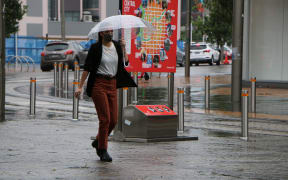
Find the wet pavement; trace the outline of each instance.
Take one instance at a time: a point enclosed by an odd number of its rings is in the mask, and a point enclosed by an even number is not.
[[[54,96],[53,79],[53,73],[42,73],[38,70],[34,73],[7,73],[6,92],[6,121],[0,123],[0,179],[60,179],[147,180],[161,179],[165,180],[202,179],[288,179],[288,152],[288,116],[287,112],[288,90],[284,89],[272,89],[262,88],[257,89],[257,114],[249,114],[249,127],[250,137],[248,142],[239,139],[241,125],[239,112],[232,112],[230,98],[231,66],[192,66],[191,71],[191,79],[183,78],[184,68],[178,68],[175,77],[175,87],[185,86],[185,136],[199,136],[199,141],[187,141],[152,143],[117,142],[113,141],[109,142],[109,152],[113,158],[113,163],[104,163],[100,161],[91,145],[90,137],[97,135],[98,121],[93,104],[85,95],[80,102],[79,113],[79,121],[72,121],[72,107],[71,92],[61,98]],[[149,81],[139,80],[139,88],[138,92],[139,104],[167,104],[167,73],[162,73],[160,77],[155,72]],[[29,76],[37,76],[37,92],[36,117],[29,116]],[[211,110],[204,110],[204,75],[211,75]],[[173,101],[176,109],[176,94]],[[71,80],[74,72],[70,73]]]

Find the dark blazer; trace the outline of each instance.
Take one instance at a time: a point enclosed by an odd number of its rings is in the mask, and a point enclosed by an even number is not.
[[[98,41],[97,43],[91,45],[90,50],[89,48],[88,54],[85,61],[84,67],[84,71],[88,71],[89,75],[87,85],[86,92],[89,97],[91,97],[92,91],[93,86],[96,78],[96,74],[98,70],[101,61],[102,55],[102,42]],[[118,55],[118,65],[116,77],[116,84],[117,88],[128,87],[137,87],[137,85],[131,77],[132,76],[128,73],[124,67],[123,60],[123,55],[121,47],[119,42],[113,41],[115,47]]]

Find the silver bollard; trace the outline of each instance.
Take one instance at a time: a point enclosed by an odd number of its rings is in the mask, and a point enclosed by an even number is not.
[[[124,92],[123,88],[119,88],[117,91],[118,107],[118,121],[116,127],[114,130],[114,132],[116,128],[117,131],[122,132],[122,127],[123,117],[122,119],[123,115],[122,117],[123,113],[123,93],[124,95],[123,90]]]
[[[64,92],[67,93],[68,91],[69,76],[68,71],[69,73],[69,66],[70,65],[66,64],[64,66]]]
[[[75,94],[75,92],[79,85],[79,82],[75,80],[73,82],[73,118],[72,116],[73,120],[78,120],[78,116],[79,104],[79,98],[76,98],[74,94]]]
[[[123,90],[123,108],[127,107],[128,105],[128,87],[124,87]]]
[[[55,62],[54,65],[54,86],[55,90],[58,89],[58,68],[57,70],[58,66],[58,63]]]
[[[255,77],[250,80],[251,82],[251,111],[252,113],[256,113],[256,77]]]
[[[184,88],[182,87],[178,88],[177,89],[177,100],[178,106],[177,104],[178,120],[178,132],[183,133],[184,131]]]
[[[63,63],[62,62],[58,64],[58,87],[59,91],[61,91],[63,87]]]
[[[76,79],[74,80],[78,80],[76,81],[80,82],[80,67],[81,66],[77,65],[76,70]]]
[[[168,106],[172,111],[173,109],[174,100],[173,102],[174,99],[174,73],[169,73],[168,76]]]
[[[36,78],[32,78],[31,76],[30,81],[30,115],[34,116],[35,114],[36,98]]]
[[[205,107],[206,109],[210,109],[210,76],[205,76]]]
[[[74,63],[74,80],[78,79],[77,78],[77,73],[76,69],[78,66],[78,62],[76,60]]]
[[[137,87],[133,87],[132,90],[132,104],[137,104],[138,102],[138,88]],[[138,72],[134,72],[134,74],[133,78],[136,84],[138,84]]]
[[[242,119],[241,124],[241,139],[242,139],[247,141],[248,139],[248,91],[246,90],[242,90],[242,114],[241,121]]]

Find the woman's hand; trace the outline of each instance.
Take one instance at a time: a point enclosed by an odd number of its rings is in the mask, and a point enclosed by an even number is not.
[[[124,48],[125,48],[126,44],[125,40],[123,39],[121,39],[120,42],[121,47]]]
[[[78,87],[75,92],[74,95],[76,98],[79,98],[81,93],[82,93],[82,88]]]
[[[128,63],[129,62],[128,55],[127,56],[125,45],[126,47],[126,43],[124,39],[121,39],[120,41],[120,45],[121,45],[124,57],[125,61],[125,63]]]

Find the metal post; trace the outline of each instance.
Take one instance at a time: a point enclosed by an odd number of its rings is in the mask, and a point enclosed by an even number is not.
[[[184,88],[182,87],[178,88],[177,89],[177,100],[178,106],[177,104],[178,120],[178,132],[184,132]]]
[[[0,0],[0,38],[0,121],[4,121],[5,119],[5,28],[3,3],[4,3],[4,0]]]
[[[186,16],[187,20],[186,25],[186,37],[185,54],[185,58],[186,56],[185,62],[186,60],[185,67],[185,77],[190,77],[190,43],[191,39],[190,35],[191,29],[191,15],[192,7],[192,3],[191,1],[193,0],[187,0],[187,12]]]
[[[244,1],[242,0],[234,0],[233,3],[233,15],[232,36],[232,44],[233,48],[232,65],[232,82],[231,95],[231,99],[233,103],[239,103],[240,105],[241,99],[242,79],[242,59],[243,33],[243,9]]]
[[[255,77],[251,79],[251,111],[252,113],[256,113],[256,77]]]
[[[31,76],[30,81],[30,115],[34,116],[35,114],[36,98],[36,78],[32,78]]]
[[[58,89],[58,72],[57,67],[58,69],[58,65],[55,61],[54,66],[54,88],[57,89]]]
[[[76,89],[79,85],[79,82],[75,80],[73,82],[73,118],[72,116],[73,120],[78,120],[78,116],[79,104],[79,98],[77,98],[74,96]]]
[[[124,87],[123,90],[123,108],[128,106],[128,87]]]
[[[168,76],[168,107],[173,110],[173,105],[174,89],[174,73],[169,73]]]
[[[248,140],[248,91],[246,90],[242,90],[242,114],[241,131],[241,139],[246,140]]]
[[[76,60],[74,63],[74,80],[78,79],[77,78],[77,70],[76,70],[78,66],[78,62]]]
[[[59,91],[61,91],[63,87],[63,63],[59,63],[58,66],[58,87]]]
[[[123,119],[122,121],[123,109],[123,94],[124,90],[123,88],[119,88],[118,91],[118,95],[117,93],[118,97],[117,96],[118,100],[118,115],[117,130],[121,132],[122,132],[122,123]]]
[[[132,104],[137,104],[138,100],[138,88],[137,87],[133,87],[132,90]],[[138,72],[134,72],[134,74],[133,78],[136,84],[138,84]]]
[[[64,66],[64,92],[67,93],[68,91],[69,76],[68,71],[69,73],[69,66],[70,65],[66,64]]]
[[[16,32],[15,35],[15,56],[18,57],[18,32]]]
[[[206,109],[210,109],[210,76],[205,76],[205,107]]]
[[[61,2],[60,7],[61,21],[61,36],[62,40],[65,40],[66,36],[66,32],[65,27],[66,23],[65,22],[65,10],[64,5],[65,7],[64,2],[64,0],[60,0],[60,4]]]
[[[80,82],[80,67],[81,66],[77,65],[76,70],[76,79],[74,80],[78,80],[76,81]]]

